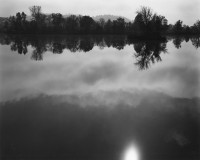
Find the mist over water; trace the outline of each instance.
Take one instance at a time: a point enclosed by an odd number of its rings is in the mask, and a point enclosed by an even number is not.
[[[2,35],[0,39],[0,134],[1,141],[0,152],[3,159],[108,159],[123,160],[170,159],[198,159],[200,149],[199,145],[200,129],[199,119],[200,109],[200,42],[198,37],[167,37],[167,41],[131,41],[122,36],[11,36]]]

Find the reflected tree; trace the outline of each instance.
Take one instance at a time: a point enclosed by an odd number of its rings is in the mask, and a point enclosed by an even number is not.
[[[27,49],[27,45],[28,45],[26,41],[22,41],[21,39],[14,39],[16,40],[12,42],[11,45],[11,49],[12,51],[16,51],[20,54],[23,54],[21,53],[25,54],[29,51]]]
[[[76,37],[72,37],[70,38],[69,38],[66,40],[65,47],[71,51],[72,52],[77,52],[79,49],[80,42],[80,38]]]
[[[190,39],[190,37],[188,36],[184,36],[185,43],[186,41],[187,43]]]
[[[181,44],[183,41],[184,40],[183,37],[178,36],[174,38],[173,42],[174,46],[178,49],[181,48]]]
[[[191,40],[194,47],[195,45],[195,48],[199,48],[200,46],[200,37],[192,37]]]
[[[41,40],[39,40],[36,38],[34,42],[34,44],[32,44],[32,45],[34,49],[32,53],[31,59],[38,61],[44,60],[43,59],[43,53],[47,51],[46,44],[46,43]]]
[[[80,46],[79,47],[80,51],[88,52],[93,49],[94,45],[94,41],[93,43],[90,39],[81,39],[80,42]]]
[[[120,38],[119,39],[115,38],[117,39],[114,38],[111,42],[114,49],[115,48],[119,50],[122,50],[126,44],[125,40]]]
[[[62,50],[66,48],[65,47],[62,43],[56,43],[58,42],[54,43],[53,42],[52,49],[53,53],[57,53],[60,54],[64,51]]]
[[[43,59],[43,54],[42,56],[43,52],[38,52],[38,50],[36,49],[34,50],[33,50],[32,54],[31,59],[38,61],[44,60]]]
[[[150,41],[146,41],[144,42],[136,43],[134,44],[134,48],[136,52],[134,55],[136,59],[137,62],[134,64],[139,67],[140,70],[144,70],[149,68],[151,64],[154,64],[156,62],[162,61],[161,57],[160,56],[161,53],[167,53],[166,44],[168,42],[162,42],[156,41],[152,42]]]
[[[111,35],[107,36],[53,36],[44,36],[40,37],[36,36],[31,36],[9,35],[4,35],[0,37],[0,44],[5,45],[10,45],[12,51],[16,51],[20,54],[27,54],[29,44],[34,50],[32,53],[31,59],[36,60],[42,60],[44,52],[49,51],[53,53],[57,53],[59,54],[63,53],[63,50],[66,49],[70,50],[70,52],[88,52],[93,49],[94,46],[98,46],[101,50],[105,47],[111,47],[115,48],[119,50],[123,49],[125,45],[133,45],[136,52],[135,56],[137,60],[136,65],[138,65],[140,69],[147,69],[151,63],[155,63],[157,61],[161,61],[160,56],[161,52],[166,52],[166,41],[144,41],[132,40],[128,39],[124,36],[115,36]],[[200,37],[187,37],[176,36],[178,37],[168,38],[168,40],[172,40],[176,48],[180,48],[183,41],[189,42],[189,38],[196,49],[200,47]]]

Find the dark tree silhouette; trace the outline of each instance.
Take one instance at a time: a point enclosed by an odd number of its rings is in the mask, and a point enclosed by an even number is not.
[[[54,14],[55,13],[51,14],[51,18],[54,29],[54,32],[62,32],[63,28],[64,19],[62,15],[63,14],[58,13]]]
[[[174,24],[173,28],[173,32],[177,34],[181,34],[183,30],[182,22],[183,23],[181,20],[179,20]]]
[[[82,33],[86,33],[86,34],[94,32],[95,28],[95,23],[93,19],[91,17],[87,16],[82,16],[84,17],[80,17],[80,32]]]
[[[28,52],[27,45],[26,41],[23,41],[19,39],[16,39],[11,45],[11,49],[12,51],[16,51],[20,54],[23,54],[21,53],[26,54]]]
[[[174,38],[173,42],[174,46],[178,49],[181,48],[181,44],[183,41],[183,37],[178,36]]]
[[[195,47],[195,48],[199,48],[200,46],[200,37],[192,37],[191,39],[192,43]]]
[[[64,51],[62,50],[66,48],[65,47],[62,43],[55,43],[57,42],[53,43],[52,48],[52,52],[55,53],[60,54]]]
[[[197,20],[192,27],[192,31],[195,33],[196,33],[200,34],[200,20]]]
[[[136,38],[149,39],[147,38],[154,39],[162,39],[161,34],[166,31],[167,27],[166,28],[166,24],[163,24],[165,17],[160,15],[154,14],[153,13],[152,9],[148,7],[141,7],[141,9],[137,11],[137,14],[134,21],[133,25],[133,29],[130,33],[132,34],[129,34],[129,38]]]
[[[30,8],[29,6],[30,13],[31,11],[31,15],[33,19],[33,20],[37,22],[40,21],[42,13],[41,10],[41,6],[31,6]]]
[[[142,42],[134,44],[134,48],[136,52],[134,55],[135,55],[137,63],[136,61],[135,65],[139,67],[140,70],[144,70],[149,68],[151,64],[151,63],[155,63],[155,61],[157,62],[162,61],[161,57],[160,56],[161,53],[167,53],[166,44],[168,42],[150,41],[146,41]]]
[[[171,34],[172,35],[200,35],[200,23],[199,19],[193,26],[188,26],[183,24],[181,20],[177,21],[174,25],[170,24],[168,25],[167,20],[164,16],[153,13],[152,9],[148,7],[143,6],[136,12],[137,14],[133,22],[127,22],[122,18],[119,17],[118,19],[111,21],[110,19],[106,21],[103,18],[98,21],[93,20],[93,18],[89,16],[81,16],[71,15],[64,18],[62,14],[58,13],[53,13],[50,15],[43,14],[41,6],[33,6],[29,8],[32,17],[31,21],[26,21],[26,15],[23,11],[22,13],[18,12],[16,16],[12,16],[6,19],[1,24],[0,20],[0,32],[7,33],[13,33],[46,34],[92,34],[122,34],[128,35],[129,38],[150,39],[156,39],[163,40],[162,36]]]
[[[79,33],[79,18],[77,16],[73,15],[70,16],[65,19],[65,29],[67,33],[71,34],[75,34]]]
[[[68,37],[62,36],[31,36],[9,35],[5,35],[0,37],[0,44],[5,45],[10,45],[12,51],[16,51],[20,54],[26,54],[28,51],[28,46],[31,46],[34,50],[32,54],[32,59],[37,60],[43,60],[43,54],[47,51],[54,53],[61,54],[65,48],[73,52],[88,52],[93,49],[94,46],[99,46],[100,49],[103,49],[105,47],[112,47],[120,50],[124,48],[124,46],[133,44],[136,52],[135,56],[137,61],[137,65],[138,65],[140,69],[146,69],[153,63],[162,59],[159,56],[159,55],[166,52],[166,45],[167,41],[157,41],[131,40],[126,38],[126,36],[120,36],[116,35],[116,36],[111,35],[107,36],[66,36]],[[176,36],[171,39],[174,44],[175,48],[181,48],[181,43],[185,40],[187,43],[190,39],[195,48],[200,47],[200,39],[198,36],[190,38],[187,36],[184,37],[180,36]]]
[[[150,23],[153,18],[153,13],[152,9],[148,7],[142,6],[141,9],[136,12],[139,16],[140,14],[140,22],[144,24],[144,25],[147,30]]]
[[[34,49],[32,53],[31,59],[38,61],[39,61],[43,60],[43,56],[44,52],[48,51],[47,50],[46,43],[44,41],[37,39],[37,37],[32,40],[34,40],[32,45]]]
[[[87,52],[91,50],[92,50],[92,49],[94,46],[94,42],[89,39],[81,39],[80,42],[80,46],[79,47],[81,51]]]

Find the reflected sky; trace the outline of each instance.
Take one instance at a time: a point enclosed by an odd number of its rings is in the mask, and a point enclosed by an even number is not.
[[[13,40],[8,38],[0,39],[0,136],[1,140],[0,147],[1,156],[8,159],[16,158],[21,159],[92,159],[109,159],[121,160],[120,158],[127,160],[141,156],[141,160],[146,159],[199,159],[199,143],[200,131],[199,127],[200,101],[200,53],[198,39],[192,38],[186,40],[182,38],[168,38],[168,42],[131,42],[121,37],[117,37],[97,38],[54,38],[36,37],[33,41],[28,38]],[[142,65],[137,64],[141,61]]]
[[[63,49],[62,54],[52,54],[52,52],[47,49],[42,53],[43,61],[34,61],[29,58],[37,45],[37,43],[30,43],[33,45],[27,45],[27,49],[28,53],[25,55],[20,55],[15,51],[10,51],[10,45],[1,45],[0,63],[1,67],[0,73],[1,77],[0,86],[1,101],[4,101],[18,99],[24,97],[35,96],[40,94],[51,95],[72,95],[78,97],[83,102],[82,105],[86,106],[91,103],[101,103],[116,104],[123,100],[130,104],[138,103],[138,97],[136,101],[131,97],[136,97],[141,94],[153,91],[175,97],[187,98],[200,97],[200,53],[199,48],[195,48],[192,44],[192,40],[186,42],[182,40],[181,48],[177,48],[174,43],[175,39],[171,40],[165,44],[164,52],[153,52],[156,51],[155,44],[149,46],[149,44],[137,42],[133,44],[127,44],[123,42],[123,49],[120,49],[114,45],[119,46],[119,43],[113,42],[118,38],[110,38],[104,47],[94,45],[91,50],[86,52],[83,50],[72,53],[69,49]],[[152,52],[150,51],[146,60],[150,59],[151,54],[158,55],[160,59],[149,62],[147,70],[141,70],[137,65],[138,62],[137,51],[147,47],[152,48]],[[55,44],[57,40],[43,44],[47,47],[41,47],[39,48],[48,48],[51,43]],[[64,42],[68,44],[73,40],[69,40]],[[112,42],[109,48],[108,42]],[[88,41],[90,44],[95,42]],[[12,47],[13,42],[11,42]]]
[[[23,98],[18,100],[1,103],[0,111],[1,129],[0,136],[2,141],[0,145],[2,156],[8,159],[16,158],[17,159],[70,159],[92,159],[96,160],[103,159],[107,160],[114,159],[120,160],[124,153],[128,150],[128,157],[133,156],[137,157],[136,150],[137,149],[142,159],[184,159],[188,160],[193,159],[199,159],[199,138],[200,134],[199,127],[199,117],[200,111],[198,106],[200,99],[172,98],[168,96],[152,93],[145,96],[137,107],[134,107],[121,103],[112,108],[108,105],[104,106],[100,105],[96,107],[92,106],[83,107],[61,96],[48,96],[42,95],[35,97]],[[136,147],[134,150],[129,148],[133,142]],[[70,97],[72,98],[76,101],[76,97]]]

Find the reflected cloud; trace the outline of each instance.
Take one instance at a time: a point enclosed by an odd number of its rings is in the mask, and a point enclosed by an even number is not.
[[[185,69],[187,68],[174,67],[172,68],[163,68],[162,70],[158,70],[155,72],[151,73],[148,80],[152,85],[158,83],[162,82],[163,84],[163,85],[168,93],[170,92],[174,95],[180,95],[185,97],[192,96],[190,97],[194,96],[199,95],[199,86],[200,78],[199,69],[195,67],[198,67],[199,66],[194,66],[190,68]],[[173,92],[172,90],[173,87]],[[170,79],[170,83],[169,81]]]
[[[60,36],[33,36],[31,37],[23,37],[16,40],[16,44],[14,48],[18,50],[23,54],[23,50],[29,50],[26,55],[22,56],[17,54],[10,54],[9,46],[1,46],[2,50],[1,59],[1,83],[0,87],[1,101],[12,99],[17,99],[23,97],[40,94],[47,94],[51,95],[58,94],[70,94],[75,93],[80,96],[91,92],[90,99],[94,98],[91,94],[97,94],[102,91],[108,91],[102,100],[94,100],[93,103],[105,101],[105,104],[114,104],[121,100],[125,99],[126,103],[137,105],[139,100],[134,99],[135,103],[122,96],[120,99],[120,94],[123,92],[127,93],[127,97],[131,97],[128,92],[133,89],[142,89],[160,91],[174,97],[200,97],[199,86],[200,75],[199,72],[199,55],[197,50],[191,46],[192,38],[177,51],[173,46],[173,38],[169,43],[156,41],[151,42],[147,41],[128,41],[125,37],[115,36],[85,36],[81,37],[77,36],[70,36],[66,37]],[[15,44],[10,36],[0,37],[1,44]],[[79,47],[82,42],[88,46],[85,51],[91,46],[95,46],[87,54]],[[113,98],[113,101],[107,101],[105,97],[109,96],[109,92],[117,92]],[[34,60],[41,60],[45,58],[44,62],[29,61],[29,53]],[[72,54],[71,51],[78,52],[82,52],[79,54]],[[131,55],[135,50],[134,59]],[[63,52],[63,55],[56,55]],[[134,66],[133,62],[139,67]],[[138,68],[143,70],[142,73]],[[163,63],[155,63],[161,61]],[[152,68],[147,71],[150,66]],[[119,49],[124,47],[124,49]],[[51,54],[53,52],[56,54]],[[170,54],[165,54],[167,52]]]
[[[0,76],[1,80],[0,91],[0,120],[1,124],[0,139],[1,156],[5,159],[29,159],[33,157],[37,159],[47,159],[54,157],[58,159],[118,159],[124,148],[132,140],[136,140],[141,149],[142,158],[147,159],[199,159],[199,136],[200,94],[199,54],[194,54],[196,50],[188,43],[177,50],[173,47],[173,42],[178,42],[177,46],[181,45],[180,40],[176,40],[169,43],[167,49],[167,42],[131,42],[124,38],[110,36],[106,37],[97,36],[89,36],[81,37],[77,36],[61,37],[26,37],[16,39],[6,36],[0,39],[0,43],[10,46],[1,46],[0,62]],[[197,46],[199,39],[185,38],[187,42],[191,42]],[[136,153],[132,148],[127,157],[137,157]],[[26,55],[11,54],[9,47],[13,50]],[[34,60],[45,60],[42,62],[30,61],[29,52]],[[140,68],[143,72],[134,67],[133,62]],[[131,54],[135,50],[134,61]],[[81,54],[69,54],[73,52],[81,52]],[[144,70],[153,64],[150,70]],[[168,51],[170,54],[162,54]],[[162,63],[154,63],[163,60]],[[93,54],[84,54],[86,52]]]
[[[115,81],[118,77],[119,79],[124,70],[125,72],[125,67],[123,65],[119,65],[118,62],[104,61],[102,62],[98,62],[97,64],[93,64],[88,66],[86,66],[80,70],[80,74],[79,72],[77,79],[86,83],[90,85],[93,85],[98,82],[102,80]]]

